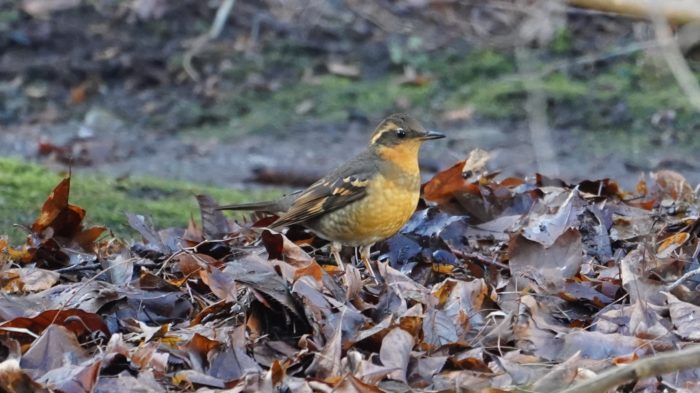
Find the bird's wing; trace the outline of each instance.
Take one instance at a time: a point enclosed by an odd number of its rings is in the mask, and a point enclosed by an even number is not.
[[[365,197],[367,193],[366,189],[372,176],[376,174],[376,166],[367,154],[362,154],[353,160],[340,167],[325,177],[313,184],[299,195],[287,212],[283,214],[272,225],[273,229],[305,222],[326,213],[336,210]]]
[[[233,204],[220,206],[215,210],[244,210],[261,212],[279,215],[289,210],[295,200],[301,195],[302,191],[300,190],[283,196],[277,200],[247,203]]]

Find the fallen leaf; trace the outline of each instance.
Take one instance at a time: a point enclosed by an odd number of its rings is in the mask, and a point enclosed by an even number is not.
[[[401,328],[395,328],[388,333],[382,341],[382,345],[379,352],[379,358],[384,366],[390,368],[395,368],[395,371],[389,374],[389,377],[407,383],[407,370],[409,362],[411,358],[411,351],[415,343],[413,336]]]
[[[474,112],[474,108],[470,107],[463,107],[443,112],[440,117],[442,121],[449,122],[454,122],[465,121],[469,119],[473,116]]]
[[[476,148],[471,151],[462,168],[462,175],[465,179],[471,177],[475,174],[482,171],[487,163],[491,157],[490,153],[482,149]]]
[[[205,285],[207,285],[216,296],[221,300],[234,302],[237,298],[237,292],[234,275],[221,271],[215,268],[205,270],[201,270],[199,273]]]
[[[22,10],[27,13],[36,18],[46,18],[53,12],[71,9],[80,5],[82,0],[22,0]]]
[[[338,324],[333,335],[330,338],[322,350],[316,353],[310,366],[309,367],[309,373],[321,379],[333,377],[340,375],[342,349],[341,342],[342,334],[341,325]]]
[[[34,381],[25,371],[21,369],[19,364],[16,359],[8,358],[0,363],[0,388],[3,392],[32,393],[47,393],[50,391],[44,386]]]
[[[354,78],[358,78],[361,72],[359,66],[351,64],[349,64],[333,61],[329,61],[326,65],[329,72],[332,74],[345,77]]]
[[[523,229],[523,236],[528,239],[542,244],[545,248],[552,246],[557,239],[568,229],[573,227],[577,227],[579,223],[578,216],[583,213],[584,209],[580,206],[574,206],[581,203],[574,203],[579,199],[576,190],[572,190],[564,202],[558,208],[556,213],[550,214],[535,215],[527,224]]]
[[[99,315],[87,312],[77,309],[70,309],[66,310],[47,310],[32,318],[22,317],[11,320],[0,324],[0,331],[4,331],[4,333],[13,335],[11,328],[17,328],[26,329],[38,335],[43,333],[49,326],[60,325],[68,329],[77,337],[88,337],[95,333],[101,333],[105,338],[110,336],[109,329]]]
[[[32,344],[22,358],[21,363],[22,368],[26,369],[30,369],[42,374],[58,368],[64,365],[64,354],[70,354],[68,361],[75,365],[87,359],[89,354],[81,346],[73,332],[62,326],[53,324],[47,327],[40,336]]]
[[[681,301],[677,298],[669,293],[665,293],[665,294],[669,308],[670,318],[675,328],[674,333],[685,340],[689,340],[696,341],[700,340],[700,307],[686,302]]]
[[[583,259],[583,253],[580,232],[576,229],[569,229],[556,239],[550,248],[527,239],[522,235],[516,235],[510,242],[508,246],[508,253],[510,257],[509,266],[514,277],[521,283],[518,287],[522,288],[527,286],[525,278],[532,279],[542,287],[557,290],[565,283],[566,279],[573,277],[578,271]]]
[[[212,197],[208,195],[201,194],[196,196],[199,206],[201,215],[202,227],[204,238],[208,240],[217,239],[223,239],[225,235],[229,234],[231,231],[228,221],[221,211],[216,209],[220,206]]]
[[[51,287],[59,281],[60,274],[53,271],[36,268],[15,268],[0,272],[0,281],[3,290],[7,293],[30,292],[42,291]]]
[[[262,261],[250,258],[246,258],[227,263],[223,271],[232,276],[235,281],[271,297],[273,299],[283,305],[291,312],[298,315],[295,303],[290,294],[286,283],[275,271],[270,265]]]
[[[667,198],[674,200],[680,200],[690,202],[695,201],[695,194],[692,188],[686,179],[680,173],[670,170],[661,170],[651,174],[651,176],[655,183],[651,193],[656,193],[659,200]]]
[[[662,241],[657,248],[657,258],[667,258],[671,256],[678,248],[685,244],[690,237],[690,234],[686,232],[679,232],[668,237]]]

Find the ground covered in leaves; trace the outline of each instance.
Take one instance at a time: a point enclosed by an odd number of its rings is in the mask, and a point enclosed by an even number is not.
[[[698,267],[698,207],[695,193],[679,173],[659,171],[630,191],[623,191],[610,179],[573,184],[539,175],[522,179],[480,172],[484,160],[467,160],[441,172],[423,186],[423,202],[401,233],[378,245],[373,256],[383,280],[377,282],[351,263],[344,274],[332,263],[322,242],[296,226],[281,234],[265,229],[269,216],[237,223],[218,213],[213,197],[197,196],[202,216],[185,228],[155,229],[146,216],[131,214],[126,219],[143,240],[129,243],[105,235],[107,229],[82,225],[87,211],[69,202],[70,177],[61,181],[48,198],[22,246],[0,239],[1,282],[0,315],[1,368],[0,384],[5,391],[119,392],[216,391],[372,392],[387,391],[558,391],[607,369],[655,354],[680,349],[700,339],[698,321],[700,302],[691,279],[678,280],[684,273]],[[700,368],[637,381],[625,389],[697,391]]]

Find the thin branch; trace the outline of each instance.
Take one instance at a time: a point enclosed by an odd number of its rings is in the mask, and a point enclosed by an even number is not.
[[[658,41],[664,58],[668,65],[679,86],[688,98],[691,103],[696,109],[700,110],[700,88],[696,79],[684,58],[677,41],[673,38],[670,27],[661,10],[661,1],[657,1],[659,8],[650,15],[652,20],[656,35]]]
[[[496,261],[496,256],[489,258],[485,256],[481,255],[477,253],[465,253],[458,250],[452,250],[456,257],[467,260],[475,260],[484,264],[495,266],[502,269],[508,270],[509,266],[502,263]]]
[[[668,292],[673,290],[679,286],[692,277],[697,276],[695,275],[700,275],[700,268],[698,268],[687,272],[682,276],[678,279],[669,285],[667,288]]]
[[[215,39],[219,36],[230,13],[235,3],[235,0],[223,0],[219,6],[216,13],[215,18],[208,33],[205,33],[195,38],[192,42],[190,47],[185,53],[183,57],[183,68],[190,78],[197,82],[200,80],[200,75],[193,64],[193,60],[204,48],[208,42]]]
[[[561,391],[558,393],[604,393],[617,386],[637,380],[669,373],[700,367],[700,346],[697,345],[677,351],[663,353],[652,357],[646,358],[618,368],[614,368],[591,379],[583,382],[573,387]]]
[[[634,42],[628,45],[622,46],[610,51],[599,53],[593,53],[581,56],[576,58],[553,62],[542,66],[536,71],[523,72],[522,70],[517,73],[505,75],[498,78],[493,79],[492,84],[508,82],[535,80],[543,78],[553,73],[566,70],[578,66],[582,66],[598,62],[610,60],[614,58],[633,54],[637,52],[658,48],[659,46],[657,40],[647,40],[649,41]]]
[[[556,160],[556,153],[552,141],[553,140],[547,117],[547,99],[545,91],[541,87],[541,82],[538,78],[533,80],[525,80],[525,87],[527,91],[527,96],[525,106],[528,117],[531,142],[538,170],[541,173],[545,173],[552,176],[558,176],[559,170]],[[524,50],[519,48],[516,51],[516,57],[519,71],[524,74],[532,70],[534,64],[528,53]]]
[[[684,274],[678,279],[669,285],[668,285],[666,290],[670,292],[682,284],[687,280],[697,275],[700,275],[700,268],[696,268],[696,269],[689,271]],[[691,261],[696,262],[699,254],[700,254],[700,241],[698,243],[691,259]]]
[[[217,10],[214,21],[209,32],[209,39],[214,39],[218,38],[222,31],[226,21],[235,3],[235,0],[223,0],[223,1]]]
[[[634,17],[647,18],[655,12],[661,15],[665,19],[674,24],[683,24],[695,21],[700,21],[700,3],[691,1],[673,0],[664,0],[658,2],[658,8],[655,0],[568,0],[569,5],[583,8],[626,15]]]

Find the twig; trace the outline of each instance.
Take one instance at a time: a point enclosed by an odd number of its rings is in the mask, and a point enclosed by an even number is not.
[[[188,250],[184,248],[182,249],[177,251],[164,260],[159,269],[157,270],[155,275],[161,275],[164,270],[169,262],[173,259],[181,255],[188,253],[189,250]]]
[[[659,44],[657,40],[650,40],[646,41],[636,42],[623,46],[619,47],[613,50],[601,53],[594,53],[585,55],[572,59],[549,63],[536,70],[532,70],[527,73],[520,69],[518,73],[508,74],[494,79],[487,85],[492,86],[504,83],[525,83],[542,79],[553,73],[567,70],[573,67],[591,64],[598,62],[610,60],[614,58],[632,54],[638,52],[658,48]]]
[[[682,284],[687,280],[696,275],[700,275],[700,267],[685,273],[678,279],[669,285],[668,285],[666,290],[670,292]],[[691,259],[693,261],[697,261],[698,256],[700,253],[700,243],[699,241]]]
[[[547,76],[552,73],[569,69],[575,66],[582,66],[612,59],[618,57],[635,53],[641,51],[657,48],[660,44],[655,40],[636,42],[615,49],[607,52],[586,54],[576,58],[550,63],[541,67],[538,71],[508,75],[495,79],[496,82],[518,81],[532,79],[536,80]]]
[[[510,269],[509,266],[496,261],[496,258],[491,259],[485,256],[476,253],[468,254],[462,252],[458,250],[451,250],[458,258],[475,260],[484,264],[495,266],[506,270]]]
[[[101,266],[98,262],[93,264],[75,265],[68,266],[63,268],[55,269],[54,271],[61,274],[86,270],[90,270],[97,269],[101,268]]]
[[[539,172],[558,177],[559,169],[556,163],[556,153],[552,141],[553,140],[547,118],[547,99],[546,94],[540,86],[538,78],[534,80],[526,80],[525,87],[527,91],[527,96],[525,106],[528,117],[528,126],[530,133],[531,143],[535,155],[535,159]],[[519,48],[515,50],[518,67],[521,73],[525,73],[529,71],[533,68],[533,62],[526,51]]]
[[[696,79],[684,58],[677,41],[673,38],[670,27],[667,20],[662,13],[661,6],[662,1],[655,1],[656,8],[652,9],[650,14],[656,34],[656,38],[659,43],[663,56],[667,63],[680,88],[685,94],[693,106],[700,111],[700,88]]]
[[[214,240],[204,240],[194,246],[181,248],[181,249],[175,252],[165,259],[159,269],[157,270],[156,275],[161,275],[170,261],[179,256],[184,254],[188,254],[192,255],[198,252],[198,248],[206,244],[224,242],[225,240],[216,239]]]
[[[215,39],[219,36],[235,2],[235,0],[223,0],[218,9],[216,15],[209,32],[201,35],[195,38],[190,48],[186,52],[183,57],[183,68],[190,78],[197,82],[200,80],[200,75],[192,63],[193,58],[198,55],[209,41]]]
[[[214,39],[218,38],[231,11],[235,3],[235,0],[223,0],[223,1],[217,10],[214,21],[209,32],[209,39]]]
[[[55,323],[61,312],[65,310],[65,308],[75,297],[79,293],[84,289],[92,282],[98,280],[99,277],[108,272],[130,261],[130,259],[125,259],[120,262],[103,269],[100,273],[93,276],[87,279],[81,283],[72,295],[67,298],[58,309],[51,323]]]
[[[568,4],[574,6],[583,8],[644,18],[655,12],[666,19],[675,24],[682,24],[694,21],[700,21],[700,3],[691,1],[669,0],[662,0],[660,1],[650,0],[568,0]]]
[[[622,367],[612,369],[573,387],[561,391],[558,393],[604,393],[617,386],[636,380],[684,370],[694,368],[700,367],[700,346],[697,345],[677,351],[663,353],[658,355],[640,360]]]

